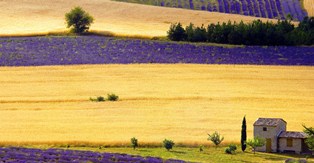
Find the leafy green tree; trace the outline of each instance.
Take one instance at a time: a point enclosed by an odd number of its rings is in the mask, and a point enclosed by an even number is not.
[[[131,139],[131,145],[135,151],[136,146],[137,148],[138,146],[138,140],[134,137],[132,138]]]
[[[217,147],[224,139],[224,137],[220,135],[216,130],[213,134],[208,134],[208,136],[209,136],[207,140],[208,140],[212,141],[215,145]]]
[[[78,34],[81,34],[85,32],[88,32],[90,26],[93,22],[94,20],[95,19],[91,16],[85,11],[80,7],[74,7],[70,12],[65,14],[65,19],[67,24],[67,28],[71,28],[71,31]]]
[[[241,136],[241,148],[243,152],[245,151],[246,147],[247,132],[246,129],[246,119],[244,115],[242,123]]]
[[[204,26],[203,25],[200,27],[196,27],[194,31],[194,36],[192,40],[194,42],[205,42],[207,41],[206,34],[206,30]]]
[[[254,137],[254,139],[250,139],[246,141],[246,144],[252,148],[254,152],[255,155],[256,146],[257,147],[261,147],[265,145],[265,139],[263,139],[259,137]]]
[[[190,23],[188,26],[187,25],[185,29],[187,36],[187,41],[192,41],[194,37],[194,35],[195,31],[194,33],[195,29],[194,24]]]
[[[228,38],[229,34],[233,32],[234,30],[234,24],[233,26],[231,22],[229,19],[228,23],[223,22],[221,28],[222,26],[222,35],[219,37],[221,37],[220,40],[221,38],[221,43],[228,43]]]
[[[167,36],[170,40],[175,41],[182,41],[186,40],[186,32],[184,28],[182,27],[181,23],[177,23],[179,24],[172,24],[170,27],[169,31],[167,32],[168,34]]]
[[[216,25],[212,23],[209,25],[208,25],[207,29],[206,33],[207,31],[206,37],[207,35],[207,41],[210,42],[214,42],[213,36],[214,30],[215,32]]]
[[[172,149],[175,144],[172,140],[168,140],[166,138],[163,142],[163,146],[169,151],[171,149]]]
[[[304,130],[304,131],[308,136],[308,137],[305,141],[305,142],[309,148],[310,150],[314,151],[314,128],[312,127],[307,127],[304,125],[303,124]]]

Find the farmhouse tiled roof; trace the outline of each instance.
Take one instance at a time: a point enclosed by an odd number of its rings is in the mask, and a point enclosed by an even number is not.
[[[307,138],[307,137],[306,133],[302,132],[287,131],[283,131],[285,132],[281,132],[281,135],[280,133],[279,138],[299,138],[304,139],[302,138]]]
[[[255,121],[254,126],[271,126],[275,127],[278,126],[280,121],[283,121],[285,123],[287,122],[280,118],[259,118],[257,119],[259,120]]]

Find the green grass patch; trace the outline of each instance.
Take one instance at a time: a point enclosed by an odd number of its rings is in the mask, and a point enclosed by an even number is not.
[[[288,155],[284,154],[268,153],[262,153],[258,152],[254,155],[252,152],[248,152],[236,151],[233,155],[225,154],[225,146],[216,148],[214,147],[203,147],[204,152],[200,152],[199,148],[179,147],[174,147],[172,150],[168,151],[164,148],[160,147],[156,148],[139,148],[135,150],[130,147],[108,148],[100,147],[102,148],[96,147],[71,147],[65,149],[85,150],[101,152],[118,153],[125,153],[135,155],[139,155],[145,157],[150,156],[155,157],[159,157],[165,159],[177,159],[184,160],[190,162],[226,162],[241,163],[246,162],[250,163],[259,162],[284,162],[286,159],[291,158],[297,160],[301,159],[305,159],[308,157],[304,155],[291,155],[293,154]],[[314,157],[306,159],[310,163],[314,163]]]
[[[216,148],[212,146],[203,146],[203,150],[201,153],[199,147],[179,147],[175,146],[169,151],[160,145],[159,147],[142,147],[140,146],[134,150],[131,146],[119,147],[107,147],[95,144],[96,145],[72,145],[65,144],[63,145],[52,145],[54,144],[46,145],[37,145],[21,145],[21,147],[46,149],[53,148],[57,148],[69,150],[78,150],[99,152],[104,153],[121,153],[135,155],[139,155],[143,157],[149,157],[147,156],[155,157],[159,157],[163,159],[175,159],[184,160],[188,162],[195,162],[208,163],[206,162],[217,163],[223,162],[242,163],[244,162],[249,163],[272,162],[279,162],[281,163],[288,159],[298,160],[302,159],[307,161],[307,163],[314,163],[314,156],[293,154],[268,153],[260,152],[256,152],[254,155],[249,148],[244,152],[240,151],[241,147],[237,145],[237,150],[232,154],[225,154],[226,145],[222,146],[219,146]],[[0,145],[5,147],[9,145],[7,145]]]

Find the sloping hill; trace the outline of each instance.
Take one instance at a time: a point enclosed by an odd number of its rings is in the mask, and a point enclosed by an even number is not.
[[[51,0],[47,1],[33,0],[23,1],[25,0],[0,0],[0,17],[1,15],[0,24],[0,35],[15,35],[39,33],[45,33],[53,31],[64,31],[65,27],[64,14],[75,6],[81,6],[95,17],[95,24],[93,24],[91,29],[94,30],[109,31],[117,34],[124,35],[162,36],[165,36],[170,24],[176,22],[181,22],[186,25],[191,22],[197,25],[226,21],[230,20],[235,21],[243,20],[244,22],[248,22],[257,19],[256,17],[252,17],[220,13],[212,12],[198,11],[170,8],[158,7],[109,1],[110,0],[69,0],[65,1],[61,0]]]
[[[200,10],[212,12],[228,13],[235,14],[267,18],[285,19],[288,15],[292,16],[294,20],[302,21],[304,17],[308,16],[307,12],[302,8],[300,0],[178,0],[172,1],[174,0],[153,0],[149,1],[135,0],[118,0],[116,1],[131,2],[160,6],[190,9],[195,10]]]

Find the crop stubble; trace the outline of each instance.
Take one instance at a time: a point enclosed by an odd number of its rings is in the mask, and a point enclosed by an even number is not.
[[[248,137],[252,137],[252,124],[259,117],[279,117],[285,119],[288,123],[288,130],[302,131],[302,123],[313,127],[314,85],[314,67],[308,67],[217,65],[188,65],[184,64],[166,65],[153,65],[142,64],[138,65],[93,65],[71,66],[19,67],[0,67],[0,128],[1,132],[0,141],[14,143],[60,143],[79,142],[117,144],[128,143],[131,137],[137,137],[141,143],[159,143],[165,138],[173,139],[174,141],[189,145],[198,144],[206,144],[207,134],[217,130],[225,137],[225,142],[237,142],[240,138],[241,122],[244,115],[247,117]],[[114,93],[120,96],[121,101],[99,103],[89,101],[89,97],[94,97],[108,93]]]

